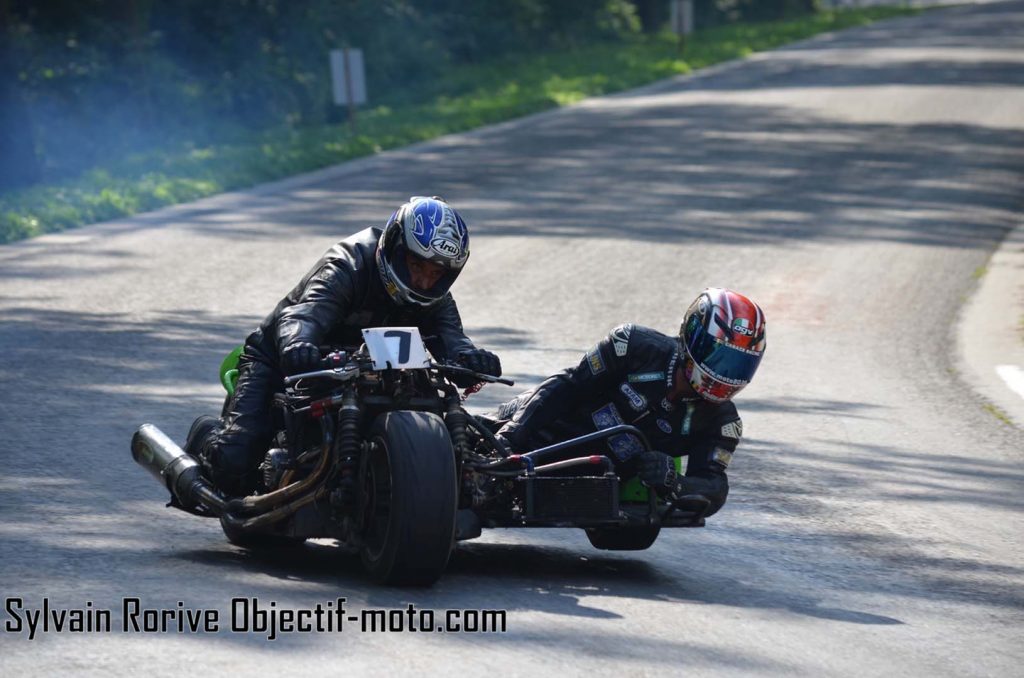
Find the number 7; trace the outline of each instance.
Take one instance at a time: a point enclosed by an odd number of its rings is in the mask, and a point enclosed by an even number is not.
[[[411,339],[411,333],[399,330],[389,330],[382,335],[387,340],[399,339],[398,352],[398,361],[400,365],[404,365],[410,359]],[[394,345],[389,340],[389,344]]]

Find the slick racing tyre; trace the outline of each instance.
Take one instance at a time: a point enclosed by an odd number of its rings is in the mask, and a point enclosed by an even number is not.
[[[457,483],[454,451],[448,431],[439,416],[430,413],[410,411],[395,411],[382,414],[375,420],[368,437],[369,445],[360,470],[360,522],[363,540],[360,555],[365,568],[377,582],[393,585],[431,585],[438,579],[446,567],[453,544],[457,503]]]
[[[268,550],[294,548],[301,546],[306,540],[300,537],[291,537],[254,532],[246,532],[228,524],[222,517],[219,522],[227,539],[231,544],[241,547],[254,550]]]
[[[623,551],[644,550],[650,547],[656,540],[660,532],[660,527],[642,526],[629,526],[618,528],[589,528],[585,530],[589,540],[595,548],[603,550]]]

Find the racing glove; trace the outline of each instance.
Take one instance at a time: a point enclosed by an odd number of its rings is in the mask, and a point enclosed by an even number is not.
[[[642,483],[654,490],[662,497],[673,500],[684,496],[695,495],[702,495],[711,502],[712,508],[708,515],[716,511],[724,504],[728,491],[728,482],[724,473],[714,474],[710,477],[688,476],[681,476],[676,472],[674,460],[671,456],[657,451],[649,451],[641,455],[638,470],[638,476]]]
[[[314,344],[307,342],[294,342],[285,347],[282,352],[282,366],[285,372],[290,375],[311,371],[319,368],[321,357],[319,348]]]
[[[496,377],[500,377],[502,373],[501,365],[498,356],[484,349],[472,349],[460,353],[458,357],[458,362],[463,366],[476,372]]]
[[[646,451],[640,457],[638,471],[638,477],[644,485],[656,491],[660,496],[670,492],[677,486],[677,474],[673,457],[658,451]]]

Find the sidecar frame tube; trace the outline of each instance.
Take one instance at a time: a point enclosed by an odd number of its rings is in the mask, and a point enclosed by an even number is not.
[[[649,451],[651,448],[648,440],[644,433],[634,426],[623,424],[604,429],[522,454],[521,456],[532,459],[536,463],[541,459],[554,453],[589,443],[606,439],[616,435],[627,433],[637,436],[643,444],[645,451]]]
[[[572,458],[538,466],[533,470],[537,473],[541,473],[579,466],[594,465],[603,465],[605,469],[605,474],[614,474],[614,467],[612,461],[607,456],[601,455],[591,455],[580,457]]]

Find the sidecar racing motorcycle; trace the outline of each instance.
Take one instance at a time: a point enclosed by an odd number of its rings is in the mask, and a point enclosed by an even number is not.
[[[709,502],[698,495],[665,503],[634,479],[623,482],[610,458],[601,452],[603,439],[627,432],[649,449],[644,433],[632,426],[618,425],[522,454],[511,454],[494,434],[494,422],[471,414],[462,406],[465,396],[451,378],[471,376],[480,384],[513,382],[430,360],[418,329],[390,327],[363,330],[364,345],[357,350],[329,350],[318,370],[286,377],[284,391],[275,397],[271,414],[277,434],[261,465],[260,487],[252,496],[226,497],[205,476],[202,462],[189,455],[152,424],[142,424],[131,440],[132,457],[171,492],[170,506],[201,516],[218,518],[228,541],[248,548],[279,548],[297,545],[309,538],[332,538],[359,553],[366,570],[379,582],[397,585],[430,585],[442,575],[455,542],[480,537],[482,528],[583,527],[592,545],[603,550],[643,550],[652,545],[663,527],[702,527]],[[221,365],[221,380],[230,395],[235,385],[239,348]]]

